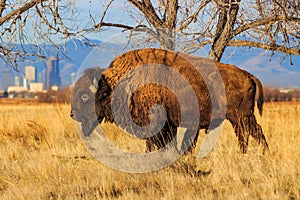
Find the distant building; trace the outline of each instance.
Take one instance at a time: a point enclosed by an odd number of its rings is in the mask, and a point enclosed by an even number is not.
[[[54,57],[50,57],[47,62],[46,66],[45,81],[45,89],[51,89],[53,85],[54,86],[60,87],[61,85],[61,80],[60,76],[59,63],[58,59]]]
[[[26,66],[25,69],[25,78],[30,82],[36,82],[36,68],[33,66]]]
[[[279,91],[281,93],[288,93],[293,91],[293,89],[287,88],[280,88]]]
[[[12,80],[11,71],[8,69],[4,69],[2,75],[2,84],[3,90],[7,90],[9,86],[13,85],[12,84]]]
[[[41,82],[31,82],[29,86],[30,86],[30,87],[29,91],[32,92],[43,92],[43,83]]]
[[[18,92],[16,93],[26,91],[28,91],[22,86],[8,86],[7,91],[8,93],[13,92]]]
[[[51,86],[51,90],[54,91],[58,91],[59,87],[58,89],[58,86],[54,85],[55,86]]]
[[[17,87],[21,86],[21,81],[19,76],[15,76],[14,79],[14,86],[18,86]]]

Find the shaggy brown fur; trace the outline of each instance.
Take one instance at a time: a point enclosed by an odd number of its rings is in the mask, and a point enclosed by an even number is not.
[[[223,119],[221,119],[222,113],[212,115],[211,110],[211,102],[216,101],[216,105],[224,106],[226,101],[226,117],[232,124],[239,141],[240,148],[244,154],[247,150],[249,135],[253,136],[258,142],[262,142],[266,149],[268,146],[261,127],[256,121],[254,111],[256,88],[259,90],[258,107],[260,114],[262,113],[263,99],[263,92],[261,84],[259,80],[251,74],[232,65],[224,64],[206,59],[159,49],[142,49],[128,52],[117,57],[111,64],[108,69],[104,71],[98,85],[98,88],[95,99],[95,107],[99,123],[104,119],[110,122],[114,122],[114,118],[111,108],[113,91],[121,78],[127,73],[139,66],[147,64],[160,64],[165,65],[178,72],[187,80],[194,90],[198,100],[200,116],[201,116],[198,126],[196,127],[188,121],[180,122],[180,106],[173,93],[166,88],[153,84],[147,84],[134,92],[129,102],[129,107],[133,121],[139,125],[144,126],[150,123],[148,109],[155,104],[160,104],[165,108],[167,116],[167,120],[161,131],[156,135],[146,138],[147,148],[148,151],[153,150],[154,146],[161,148],[173,138],[176,133],[176,129],[179,125],[191,129],[197,129],[196,132],[201,128],[208,129],[210,122],[215,120],[215,126],[219,125]],[[214,75],[210,70],[210,65],[216,65],[222,78],[226,93],[226,97],[221,96],[216,99],[210,99],[210,94],[203,78],[198,72],[197,67],[203,72],[208,79],[211,78],[210,84],[221,84],[223,83],[213,81]],[[187,147],[196,143],[197,135],[192,142],[190,134],[186,134],[184,141]],[[165,78],[172,82],[172,77],[166,77],[158,72],[146,76],[158,76],[158,80]],[[131,77],[137,77],[144,78],[139,74],[128,75],[129,82]],[[193,115],[194,109],[187,106],[187,112]],[[127,122],[125,121],[120,124],[122,128],[126,128]],[[120,109],[120,113],[124,112]],[[179,88],[183,90],[186,88]],[[187,97],[186,101],[189,101]]]

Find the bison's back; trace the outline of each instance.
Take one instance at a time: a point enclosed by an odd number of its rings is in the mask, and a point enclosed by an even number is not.
[[[191,92],[187,92],[190,86],[195,94],[201,119],[199,126],[206,128],[212,119],[224,118],[225,110],[232,112],[239,109],[243,109],[247,112],[252,109],[253,111],[254,98],[248,98],[250,90],[250,96],[255,95],[255,85],[251,79],[249,73],[240,69],[233,65],[224,64],[208,59],[170,51],[150,48],[131,51],[116,57],[109,67],[109,68],[102,73],[113,91],[118,86],[124,84],[124,94],[129,93],[134,94],[132,98],[123,99],[130,104],[130,111],[133,116],[133,120],[140,125],[144,125],[149,123],[148,109],[155,104],[163,105],[167,112],[169,118],[177,127],[180,123],[180,110],[190,114],[192,119],[195,112],[195,104],[191,104],[193,100]],[[150,84],[146,80],[154,77],[157,84]],[[159,70],[148,70],[147,66],[153,66]],[[183,105],[175,99],[179,97],[184,101]],[[174,72],[180,74],[180,77],[176,76],[169,76]],[[144,83],[143,87],[136,88],[137,80],[141,86]],[[188,85],[182,84],[181,79],[187,81]],[[158,86],[162,82],[167,83],[167,86]],[[136,70],[140,67],[144,67],[143,70]],[[176,88],[175,92],[169,88]],[[186,126],[190,126],[187,119]],[[162,73],[161,69],[167,70]]]
[[[123,99],[130,103],[134,121],[138,124],[148,124],[149,120],[148,111],[150,107],[156,104],[160,104],[165,108],[170,121],[175,125],[179,127],[181,116],[180,111],[186,113],[185,116],[184,126],[196,127],[193,123],[189,124],[191,122],[196,121],[195,108],[199,109],[202,122],[205,124],[210,121],[210,100],[209,91],[203,78],[195,66],[181,55],[175,52],[156,49],[142,49],[128,52],[119,56],[113,61],[108,69],[103,73],[112,89],[126,83],[125,92],[134,94],[132,99]],[[143,87],[135,88],[135,85],[143,85]],[[151,66],[157,69],[158,70],[150,70]],[[136,70],[140,67],[145,67],[141,70]],[[150,82],[155,84],[148,84]]]

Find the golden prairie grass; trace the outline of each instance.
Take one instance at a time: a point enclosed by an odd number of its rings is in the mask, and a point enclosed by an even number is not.
[[[261,155],[261,150],[254,140],[250,140],[248,153],[244,155],[240,153],[237,140],[230,124],[226,123],[223,131],[213,151],[206,158],[200,159],[196,155],[203,137],[202,132],[195,152],[191,155],[184,156],[170,166],[158,171],[142,174],[133,174],[122,172],[106,167],[98,161],[86,150],[77,134],[73,120],[69,117],[70,105],[54,105],[48,104],[22,103],[7,104],[2,102],[0,109],[0,199],[292,199],[300,199],[300,104],[293,103],[265,104],[263,117],[256,117],[262,126],[271,150],[265,155]],[[103,125],[103,129],[108,132],[109,138],[118,143],[120,147],[134,151],[144,151],[144,141],[138,141],[120,133],[119,129],[111,125]]]

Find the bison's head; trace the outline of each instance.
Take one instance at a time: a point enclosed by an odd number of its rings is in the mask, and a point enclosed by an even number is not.
[[[70,115],[73,119],[81,123],[82,131],[85,136],[89,136],[93,130],[99,123],[95,110],[95,96],[98,86],[98,82],[102,74],[103,70],[99,68],[90,68],[84,71],[84,75],[79,78],[74,87],[72,103],[72,107]]]

